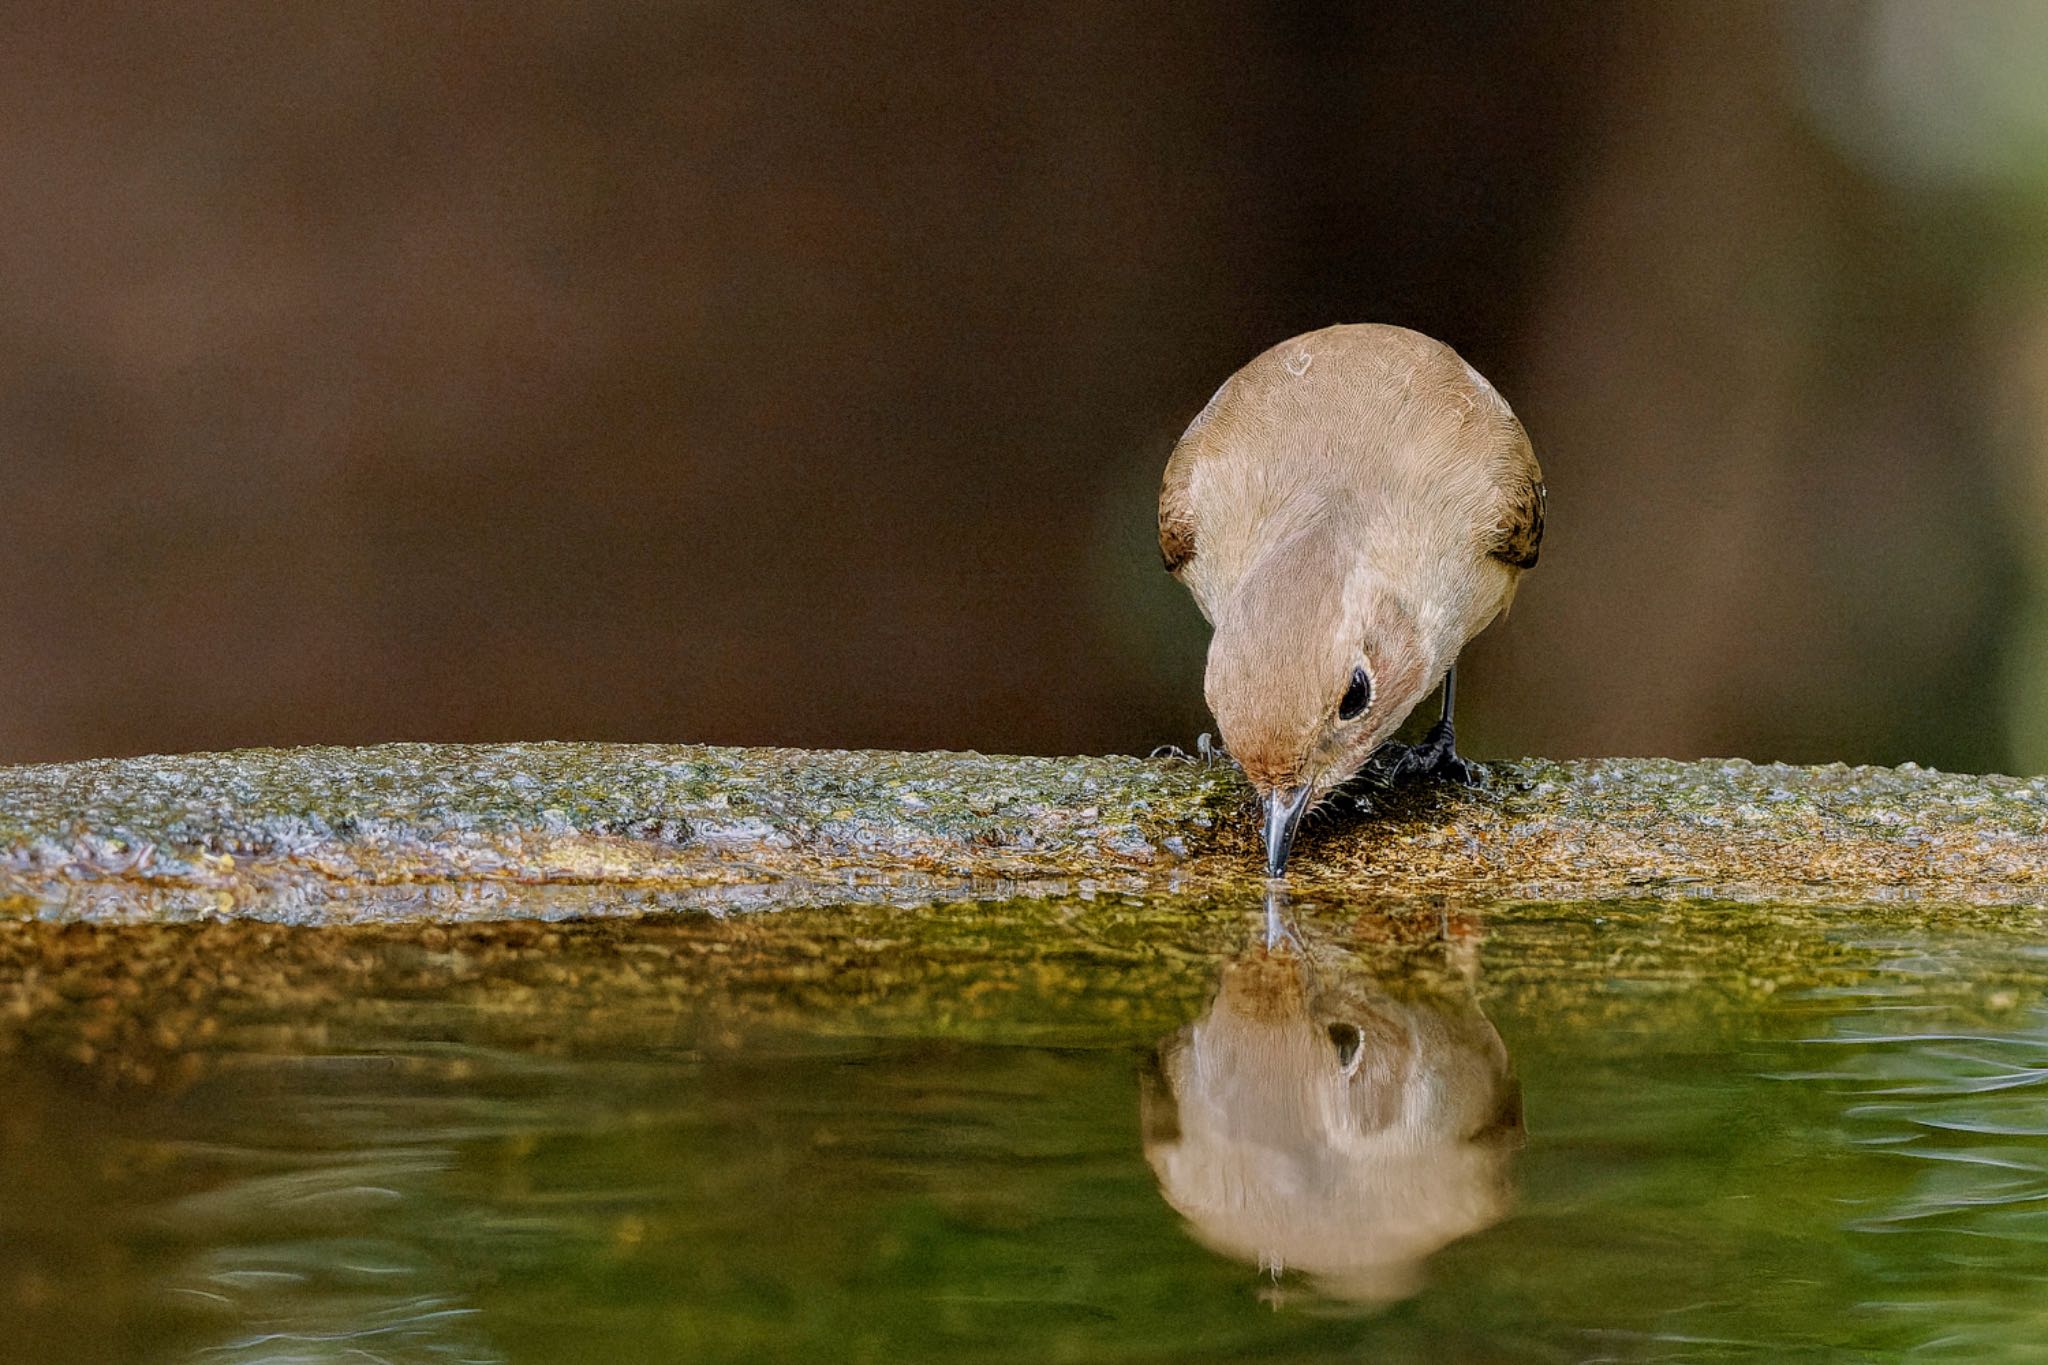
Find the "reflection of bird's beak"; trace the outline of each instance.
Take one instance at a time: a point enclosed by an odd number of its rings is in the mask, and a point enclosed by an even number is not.
[[[1269,954],[1285,946],[1291,946],[1305,955],[1299,938],[1289,924],[1287,917],[1288,896],[1284,886],[1269,881],[1265,895],[1265,944]]]
[[[1312,784],[1293,789],[1274,788],[1263,794],[1268,875],[1274,879],[1283,875],[1297,828],[1308,803]]]

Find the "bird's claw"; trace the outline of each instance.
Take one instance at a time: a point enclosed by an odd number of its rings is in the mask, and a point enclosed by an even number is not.
[[[1177,745],[1169,744],[1159,746],[1150,752],[1150,758],[1167,758],[1191,762],[1199,761],[1206,766],[1212,766],[1228,760],[1229,756],[1222,746],[1214,740],[1209,732],[1203,732],[1198,736],[1195,754],[1191,755]]]
[[[1365,791],[1353,786],[1341,786],[1331,791],[1324,799],[1323,805],[1335,813],[1354,816],[1369,816],[1374,808],[1369,795]]]
[[[1426,734],[1422,741],[1414,745],[1386,744],[1374,757],[1370,768],[1374,778],[1387,786],[1414,777],[1446,779],[1468,787],[1484,787],[1489,779],[1483,766],[1464,759],[1455,752],[1452,726],[1440,719]]]

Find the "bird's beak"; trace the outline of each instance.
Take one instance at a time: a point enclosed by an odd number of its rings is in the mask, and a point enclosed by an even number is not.
[[[1306,784],[1295,789],[1273,788],[1263,795],[1268,876],[1276,879],[1283,875],[1297,828],[1308,803],[1312,785]]]

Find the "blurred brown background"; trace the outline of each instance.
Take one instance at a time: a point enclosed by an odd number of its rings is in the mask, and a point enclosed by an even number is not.
[[[2048,758],[2048,11],[2038,3],[1428,3],[1347,5],[818,3],[13,3],[0,75],[0,761],[315,741],[567,737],[1066,751],[1145,748],[1202,730],[1200,618],[1155,564],[1151,501],[1170,442],[1225,374],[1271,342],[1332,320],[1395,320],[1447,339],[1500,385],[1530,427],[1552,483],[1551,541],[1514,614],[1472,657],[1463,722],[1473,752],[1733,754],[2034,770]]]

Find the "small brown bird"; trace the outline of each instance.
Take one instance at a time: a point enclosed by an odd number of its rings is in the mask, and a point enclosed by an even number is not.
[[[1302,814],[1367,764],[1423,698],[1442,682],[1443,715],[1422,743],[1402,751],[1386,769],[1392,775],[1435,772],[1471,782],[1477,773],[1454,753],[1454,663],[1465,644],[1508,608],[1522,571],[1536,564],[1544,526],[1545,490],[1528,438],[1504,399],[1449,347],[1411,330],[1385,325],[1340,325],[1305,334],[1267,350],[1228,379],[1186,430],[1165,468],[1159,511],[1160,548],[1168,571],[1188,587],[1213,630],[1204,689],[1226,747],[1262,797],[1269,876],[1281,876]]]

